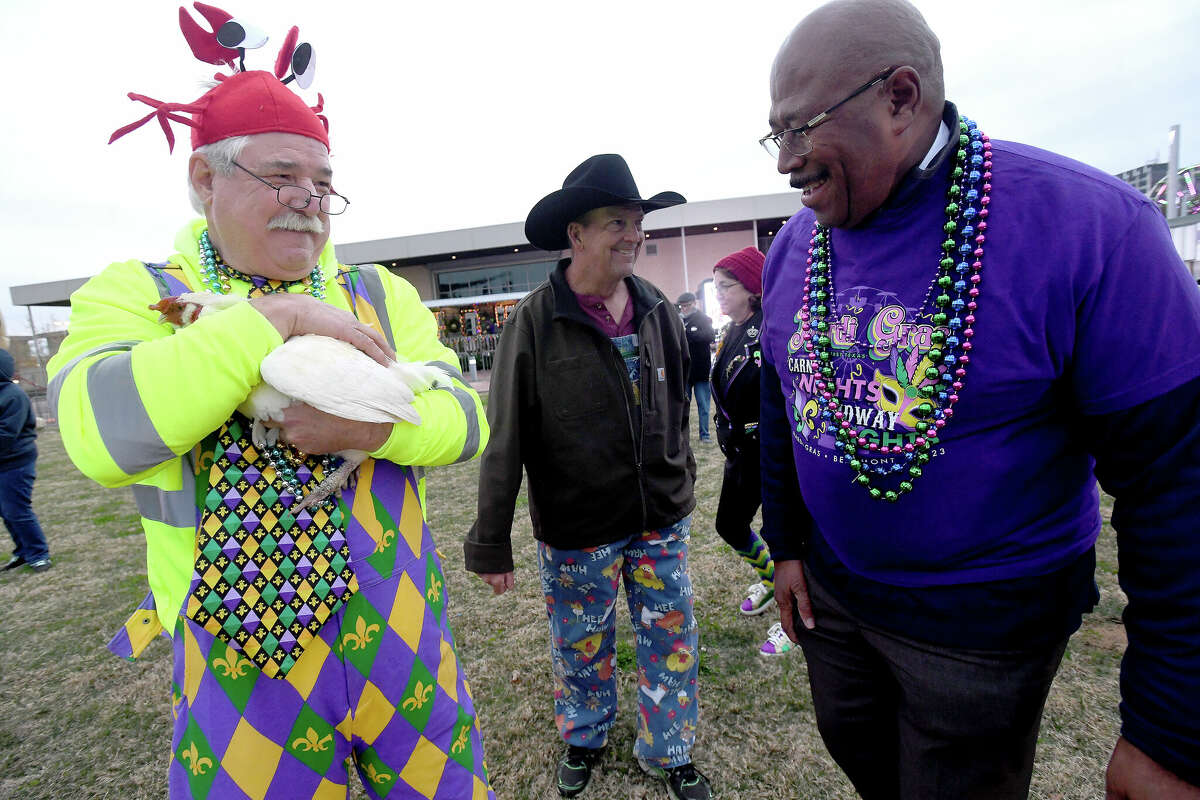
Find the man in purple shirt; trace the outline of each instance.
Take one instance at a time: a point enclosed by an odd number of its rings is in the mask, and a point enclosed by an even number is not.
[[[545,251],[571,251],[549,278],[518,303],[504,327],[493,366],[489,405],[490,441],[481,462],[477,519],[465,541],[466,566],[500,594],[514,587],[511,526],[524,470],[552,641],[556,723],[567,746],[556,768],[560,796],[579,796],[602,755],[617,709],[615,634],[619,582],[623,579],[637,644],[639,734],[633,751],[643,769],[664,781],[674,800],[708,800],[709,783],[690,761],[697,725],[698,638],[687,558],[696,467],[688,439],[688,351],[682,321],[660,290],[632,273],[644,239],[642,220],[646,212],[685,202],[683,196],[667,191],[642,200],[626,162],[617,154],[591,156],[570,173],[561,188],[537,202],[526,220],[526,237]]]
[[[944,98],[939,43],[917,10],[903,0],[839,0],[811,12],[786,39],[771,71],[771,134],[761,141],[806,204],[775,239],[764,272],[762,453],[764,535],[776,560],[776,594],[784,627],[805,650],[818,725],[829,750],[865,798],[1019,798],[1027,795],[1042,707],[1068,638],[1095,603],[1094,545],[1100,526],[1097,479],[1114,498],[1129,644],[1122,671],[1122,731],[1107,772],[1110,797],[1200,797],[1200,544],[1200,294],[1176,255],[1159,210],[1130,187],[1090,167],[1032,147],[992,139]]]

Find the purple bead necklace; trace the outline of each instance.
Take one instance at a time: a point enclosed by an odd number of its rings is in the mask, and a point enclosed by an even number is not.
[[[842,402],[833,390],[836,375],[830,331],[835,322],[836,298],[832,281],[832,246],[830,229],[816,223],[809,244],[801,317],[803,338],[809,357],[816,360],[819,374],[815,387],[823,404],[822,417],[836,432],[835,447],[845,454],[856,483],[864,487],[872,498],[893,502],[911,491],[943,429],[953,416],[971,359],[990,202],[992,155],[989,138],[967,117],[960,117],[958,143],[945,209],[944,234],[935,287],[932,346],[924,356],[932,364],[912,379],[921,401],[914,409],[916,437],[904,445],[881,445],[867,437],[867,428],[856,430],[841,408]],[[877,465],[868,463],[879,456],[892,456]]]

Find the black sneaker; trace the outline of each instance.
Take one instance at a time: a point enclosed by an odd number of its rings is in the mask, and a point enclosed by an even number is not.
[[[557,783],[560,796],[565,797],[574,797],[580,794],[588,785],[594,765],[599,761],[603,754],[605,748],[586,748],[573,745],[569,745],[558,762],[557,773]]]
[[[708,779],[694,767],[691,762],[676,767],[666,768],[653,766],[639,758],[638,763],[646,773],[661,780],[666,784],[670,797],[674,800],[710,800],[712,794]]]
[[[52,563],[49,557],[45,557],[29,563],[30,568],[35,572],[43,572],[51,568]]]
[[[22,557],[14,554],[3,566],[0,566],[0,571],[7,571],[15,569],[25,564],[26,560]]]

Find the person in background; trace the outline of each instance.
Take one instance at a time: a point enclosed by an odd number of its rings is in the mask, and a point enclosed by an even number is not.
[[[711,389],[709,374],[711,363],[711,348],[715,335],[709,316],[698,307],[696,295],[690,292],[685,292],[677,299],[677,306],[684,323],[691,364],[688,379],[688,400],[694,393],[696,402],[699,434],[699,440],[703,442],[710,441],[709,424]]]
[[[761,503],[758,429],[760,394],[759,390],[761,358],[759,338],[762,321],[761,307],[763,254],[756,247],[747,247],[723,258],[714,266],[714,285],[722,313],[731,319],[722,330],[711,374],[717,442],[726,459],[715,525],[718,533],[757,574],[758,579],[750,585],[738,609],[744,615],[759,615],[774,605],[774,566],[767,545],[750,525]],[[792,649],[792,643],[776,621],[759,650],[764,656],[780,656]]]
[[[0,348],[0,515],[15,545],[12,557],[0,567],[0,571],[9,571],[26,565],[35,572],[44,572],[52,566],[47,541],[38,519],[32,508],[32,492],[36,474],[36,419],[29,396],[12,381],[15,373],[15,360],[9,351]]]

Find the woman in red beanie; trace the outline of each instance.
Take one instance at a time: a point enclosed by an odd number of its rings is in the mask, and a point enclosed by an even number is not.
[[[759,615],[774,604],[774,565],[764,541],[751,527],[751,522],[761,503],[758,438],[760,345],[763,254],[757,248],[748,247],[724,257],[714,266],[714,284],[721,310],[731,321],[722,332],[711,375],[717,440],[726,458],[723,481],[715,524],[718,534],[757,572],[758,580],[749,587],[739,609],[745,615]],[[775,622],[759,652],[767,656],[779,656],[791,649],[792,645],[779,623]]]

